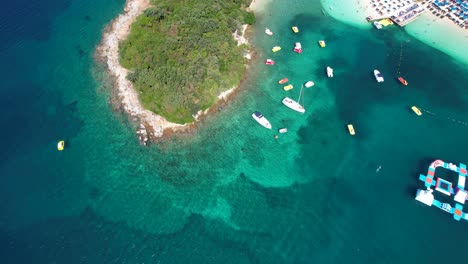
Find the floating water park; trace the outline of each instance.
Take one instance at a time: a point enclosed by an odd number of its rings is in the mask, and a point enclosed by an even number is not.
[[[461,219],[468,220],[468,214],[463,211],[463,206],[468,197],[468,191],[464,189],[467,175],[467,170],[466,165],[461,163],[457,166],[451,163],[447,163],[441,160],[436,160],[431,163],[428,169],[427,175],[420,175],[419,179],[425,183],[426,190],[418,189],[416,195],[415,199],[429,206],[433,205],[448,213],[452,214],[454,219],[458,221]],[[439,177],[435,177],[435,170],[439,167],[458,173],[458,181],[456,186],[451,182]],[[434,190],[448,197],[454,194],[454,205],[436,200],[433,193]],[[430,188],[434,186],[434,189]]]

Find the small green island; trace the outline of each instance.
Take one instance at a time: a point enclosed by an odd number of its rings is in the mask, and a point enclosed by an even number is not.
[[[127,77],[139,94],[139,99],[145,108],[165,118],[171,122],[183,124],[193,122],[193,115],[200,110],[205,110],[215,103],[220,93],[240,84],[246,61],[244,54],[246,50],[246,45],[238,46],[232,35],[236,30],[240,31],[243,24],[253,24],[255,20],[254,14],[246,10],[252,0],[235,0],[231,1],[215,0],[151,0],[152,6],[144,11],[131,26],[130,35],[119,45],[120,64],[131,71]]]

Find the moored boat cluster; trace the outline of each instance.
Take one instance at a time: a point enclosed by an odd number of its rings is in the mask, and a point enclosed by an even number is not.
[[[304,87],[308,88],[312,87],[316,84],[312,81],[307,81],[301,85],[298,99],[294,100],[288,96],[284,97],[282,101],[283,105],[299,113],[305,113],[306,110],[304,106]],[[266,128],[272,129],[271,123],[259,111],[255,111],[252,116],[257,122]],[[290,91],[295,87],[290,82],[289,78],[285,77],[278,81],[278,84],[285,84],[282,89],[285,91]],[[378,69],[374,69],[373,72],[375,79],[378,83],[384,83],[384,76]],[[334,78],[334,69],[329,66],[326,66],[325,70],[327,78]],[[295,42],[294,45],[293,51],[299,54],[303,52],[302,45],[300,42]],[[352,123],[346,125],[349,134],[354,136],[356,132]],[[395,78],[403,85],[407,86],[409,82],[401,76]],[[411,110],[419,116],[422,114],[419,108],[412,105]],[[319,40],[318,44],[321,48],[325,48],[326,44],[325,40]],[[282,48],[279,46],[275,46],[271,49],[273,53],[279,52]],[[264,64],[271,65],[275,65],[274,59],[267,59]],[[294,33],[299,33],[299,29],[296,25],[291,28]],[[281,128],[277,131],[281,133],[286,133],[288,128]],[[266,34],[271,36],[273,33],[268,27],[265,31]],[[279,138],[276,134],[274,138]]]

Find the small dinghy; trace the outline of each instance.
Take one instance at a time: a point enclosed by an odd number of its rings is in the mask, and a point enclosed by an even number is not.
[[[296,42],[295,45],[294,50],[293,48],[294,52],[301,53],[302,53],[302,47],[300,42]]]
[[[353,125],[351,124],[349,124],[347,125],[348,129],[350,135],[355,135],[355,131]]]
[[[307,82],[306,82],[304,86],[307,88],[309,88],[313,86],[314,86],[314,82],[310,81],[309,81]]]
[[[286,91],[293,89],[293,85],[290,84],[285,86],[282,88]]]
[[[273,53],[274,52],[276,52],[282,49],[281,48],[280,46],[276,46],[272,48]]]
[[[330,67],[328,65],[326,69],[327,75],[330,79],[331,78],[333,77],[333,69]]]
[[[58,142],[57,147],[58,151],[60,151],[64,150],[65,144],[64,140],[62,140]]]

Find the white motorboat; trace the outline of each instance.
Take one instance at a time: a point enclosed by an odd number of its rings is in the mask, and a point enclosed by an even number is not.
[[[377,82],[381,83],[379,82],[384,82],[384,78],[382,74],[377,70],[375,68],[374,73],[374,75],[377,81]]]
[[[270,123],[260,112],[256,111],[251,116],[260,124],[264,127],[268,129],[271,129],[272,127]]]
[[[279,131],[279,133],[286,133],[287,132],[287,128],[281,128],[277,131]]]
[[[302,47],[300,42],[296,42],[295,45],[294,49],[293,50],[298,53],[302,53]]]
[[[268,28],[265,29],[265,34],[270,35],[270,36],[273,35],[273,32]]]
[[[297,102],[288,97],[285,97],[282,101],[283,104],[291,109],[301,113],[304,113],[305,111],[305,109]]]
[[[332,76],[333,78],[333,69],[331,67],[327,66],[326,70],[327,74],[327,76],[331,78]]]
[[[314,86],[314,82],[310,81],[307,82],[303,85],[307,88],[311,88],[310,87]]]
[[[378,23],[380,22],[375,21],[374,23],[373,21],[373,25],[378,29],[381,29],[382,28],[382,24]]]

